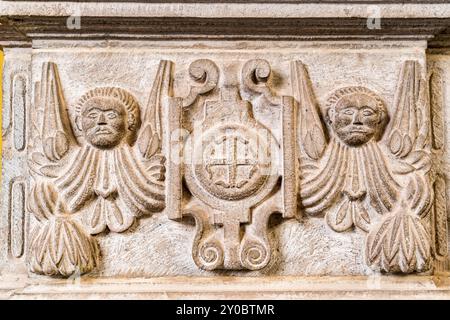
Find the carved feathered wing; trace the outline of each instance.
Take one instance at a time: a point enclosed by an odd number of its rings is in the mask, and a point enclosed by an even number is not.
[[[297,136],[300,154],[300,157],[306,157],[311,160],[318,160],[322,155],[327,145],[327,141],[322,122],[320,118],[311,83],[305,65],[300,61],[294,61],[291,65],[292,88],[294,93],[294,97],[299,102],[298,115],[298,121]]]
[[[393,116],[387,137],[387,144],[390,151],[394,156],[405,161],[398,169],[398,173],[408,173],[416,169],[421,169],[428,161],[428,155],[431,146],[430,142],[430,113],[427,81],[422,78],[420,64],[416,61],[406,61],[402,66],[394,100],[394,109]]]
[[[58,71],[56,64],[49,62],[43,64],[41,83],[41,94],[40,92],[41,101],[44,112],[42,130],[41,134],[43,151],[45,156],[51,161],[57,161],[66,155],[72,145],[77,145],[68,116],[66,103],[63,94]]]
[[[29,211],[33,213],[36,218],[40,223],[34,229],[30,236],[30,247],[28,264],[31,271],[39,274],[69,276],[75,273],[85,273],[91,271],[98,265],[99,251],[97,242],[90,236],[84,232],[83,228],[68,213],[57,192],[51,183],[39,182],[32,188],[27,205]]]
[[[27,202],[28,211],[32,212],[39,223],[31,234],[28,263],[30,270],[36,273],[48,275],[69,276],[75,273],[82,273],[89,272],[97,266],[99,253],[97,244],[93,238],[86,234],[79,224],[71,217],[60,194],[51,181],[41,181],[37,180],[32,189]],[[40,133],[34,144],[38,149],[30,157],[30,169],[39,175],[45,177],[54,178],[58,176],[59,171],[64,165],[62,161],[73,147],[77,145],[70,122],[56,64],[49,62],[43,64],[41,81],[36,93],[37,99],[37,107],[43,115],[41,128],[35,127]]]
[[[160,62],[158,69],[150,95],[149,101],[147,107],[144,112],[142,127],[137,142],[139,151],[145,159],[149,159],[154,155],[161,152],[162,133],[161,118],[161,110],[165,99],[170,96],[171,86],[171,76],[172,62],[164,60]]]
[[[42,124],[38,129],[39,134],[35,142],[37,149],[32,154],[30,158],[29,164],[31,171],[36,173],[41,176],[53,178],[57,177],[57,173],[61,166],[61,162],[73,147],[77,146],[77,142],[72,130],[62,89],[58,72],[57,65],[51,62],[43,63],[41,80],[37,88],[36,97],[37,109],[43,113]]]
[[[399,160],[393,168],[394,173],[405,175],[406,174],[415,174],[410,179],[408,189],[413,189],[407,193],[406,198],[408,207],[414,213],[422,217],[428,214],[433,197],[433,193],[429,184],[425,176],[431,167],[430,153],[431,155],[431,131],[430,102],[428,86],[428,81],[421,76],[420,64],[416,61],[405,61],[402,66],[394,100],[394,111],[392,120],[387,137],[387,143],[389,151]],[[416,175],[423,176],[420,180]]]
[[[393,117],[386,141],[389,151],[399,160],[393,168],[395,173],[404,175],[408,174],[409,182],[403,192],[401,205],[393,212],[382,217],[381,221],[369,232],[366,244],[366,257],[368,264],[374,268],[387,272],[401,272],[406,273],[416,271],[420,272],[429,269],[431,264],[431,241],[426,222],[433,202],[433,190],[431,189],[427,172],[431,165],[429,156],[431,149],[430,114],[428,83],[421,75],[420,66],[417,61],[406,61],[402,66],[395,97]]]
[[[422,224],[419,217],[405,210],[401,209],[391,214],[388,214],[368,235],[366,243],[366,257],[368,264],[374,268],[386,272],[399,272],[408,273],[416,271],[421,272],[429,269],[431,260],[430,251],[430,237],[426,229]]]

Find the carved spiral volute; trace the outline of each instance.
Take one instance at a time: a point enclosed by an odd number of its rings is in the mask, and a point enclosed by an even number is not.
[[[252,237],[248,237],[243,239],[241,246],[241,253],[240,251],[241,259],[241,264],[246,268],[252,270],[257,270],[261,269],[267,265],[270,259],[270,248],[268,244],[259,239]]]
[[[196,264],[201,268],[205,270],[213,270],[218,268],[223,265],[224,259],[224,251],[222,246],[220,242],[213,238],[211,238],[201,242],[198,247],[198,251],[195,260]]]

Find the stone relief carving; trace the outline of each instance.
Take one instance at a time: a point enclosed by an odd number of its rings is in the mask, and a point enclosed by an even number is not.
[[[105,87],[92,89],[80,98],[75,108],[75,118],[73,127],[70,121],[56,64],[44,63],[40,86],[38,106],[43,112],[42,124],[36,128],[39,135],[35,140],[29,163],[35,181],[27,207],[40,223],[33,232],[30,250],[30,269],[36,273],[67,276],[75,272],[89,272],[98,265],[99,249],[92,235],[107,231],[122,232],[128,229],[139,216],[163,210],[165,203],[165,159],[161,150],[162,131],[160,113],[162,91],[169,91],[170,63],[162,61],[158,70],[148,104],[142,115],[137,100],[123,88]]]
[[[178,108],[178,116],[170,117],[172,130],[177,130],[180,122],[184,128],[191,128],[187,139],[178,141],[183,144],[181,170],[170,170],[178,182],[185,181],[184,187],[171,194],[178,194],[179,204],[173,206],[174,212],[169,211],[169,215],[173,220],[186,215],[194,216],[197,228],[193,246],[193,259],[199,267],[207,270],[222,269],[244,269],[257,270],[267,265],[271,256],[271,245],[267,233],[268,218],[274,213],[280,213],[287,217],[294,215],[295,199],[293,191],[286,196],[286,191],[295,189],[294,179],[283,180],[282,150],[294,143],[288,133],[283,141],[277,141],[271,131],[256,120],[253,114],[253,105],[257,103],[270,108],[278,108],[283,113],[292,113],[293,104],[291,99],[273,96],[267,84],[271,71],[268,62],[264,60],[251,60],[244,64],[241,76],[242,86],[217,86],[220,73],[215,63],[209,60],[197,60],[190,65],[189,72],[194,83],[188,96],[173,104],[174,108]],[[197,110],[202,116],[194,123],[187,117],[183,117],[182,109]],[[286,122],[281,125],[289,128],[293,132],[292,122]],[[250,100],[242,99],[241,92],[249,96]],[[170,166],[177,166],[171,161]]]
[[[328,225],[337,232],[347,231],[354,227],[367,233],[365,253],[367,264],[376,270],[388,272],[400,272],[427,271],[432,265],[430,222],[430,211],[433,206],[434,192],[432,186],[435,182],[442,184],[436,173],[439,168],[431,162],[432,146],[428,81],[421,73],[419,62],[407,60],[402,67],[393,104],[392,117],[388,124],[387,108],[381,98],[368,88],[355,86],[338,89],[328,97],[324,118],[329,131],[327,135],[315,102],[305,67],[297,61],[293,66],[296,96],[300,104],[298,132],[300,171],[300,194],[303,211],[310,215],[324,215]],[[439,211],[444,208],[434,206]]]
[[[98,267],[101,254],[95,235],[107,232],[125,232],[141,216],[165,210],[169,219],[179,221],[188,215],[195,220],[196,228],[192,246],[192,257],[198,267],[205,270],[259,270],[269,265],[276,242],[269,237],[269,218],[278,213],[284,218],[297,218],[301,224],[305,215],[321,217],[334,232],[348,232],[354,229],[366,235],[364,254],[368,267],[385,272],[422,272],[431,269],[434,259],[444,259],[447,251],[447,223],[445,200],[445,185],[441,165],[443,133],[438,121],[430,121],[438,112],[429,90],[439,91],[439,75],[423,75],[418,61],[406,61],[402,67],[394,100],[389,107],[377,93],[363,86],[349,86],[336,89],[329,95],[323,108],[319,108],[306,67],[301,61],[292,61],[290,70],[293,96],[278,96],[271,87],[272,71],[267,60],[255,59],[243,63],[239,75],[231,75],[229,70],[222,70],[210,59],[198,59],[189,65],[190,89],[185,97],[174,97],[172,91],[172,62],[160,61],[146,108],[142,108],[130,93],[119,87],[97,87],[85,93],[72,108],[66,105],[57,67],[53,62],[45,63],[36,95],[36,108],[44,116],[33,124],[38,135],[29,146],[29,164],[34,182],[26,206],[39,223],[31,234],[28,257],[30,270],[40,274],[69,276],[76,272],[87,273]],[[268,110],[274,128],[263,124],[254,113],[256,109]],[[238,76],[238,84],[229,85],[226,78]]]
[[[28,242],[28,226],[29,220],[26,211],[26,198],[28,193],[27,172],[27,140],[29,132],[29,120],[28,113],[31,105],[30,96],[31,89],[30,70],[31,55],[27,52],[16,53],[13,59],[4,62],[3,69],[3,89],[2,144],[2,189],[1,212],[5,215],[1,218],[0,227],[4,232],[3,245],[0,249],[0,261],[8,261],[12,270],[23,263]]]

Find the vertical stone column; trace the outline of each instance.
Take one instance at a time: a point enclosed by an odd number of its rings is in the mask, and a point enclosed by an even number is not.
[[[2,135],[3,142],[2,147],[2,195],[0,217],[0,261],[8,263],[8,270],[2,270],[8,272],[14,269],[14,273],[20,272],[24,267],[24,262],[26,251],[29,220],[25,204],[28,193],[27,176],[27,164],[26,160],[29,131],[29,116],[31,104],[31,48],[12,48],[4,50],[3,94]]]

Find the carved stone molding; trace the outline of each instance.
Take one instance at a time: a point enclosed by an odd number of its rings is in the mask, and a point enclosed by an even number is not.
[[[448,48],[449,44],[450,6],[445,0],[413,0],[406,2],[369,0],[339,1],[335,0],[319,1],[284,0],[280,1],[224,1],[207,3],[211,1],[169,1],[168,3],[155,1],[110,1],[106,2],[88,1],[79,2],[67,1],[60,3],[42,0],[34,1],[0,1],[0,44],[6,47],[13,46],[30,46],[35,39],[104,39],[105,35],[110,39],[142,39],[187,40],[191,39],[264,40],[354,40],[419,40],[430,41],[430,45],[437,48]],[[83,27],[68,27],[68,21],[77,21],[77,17],[81,17]],[[372,22],[382,16],[382,27],[371,27]]]

